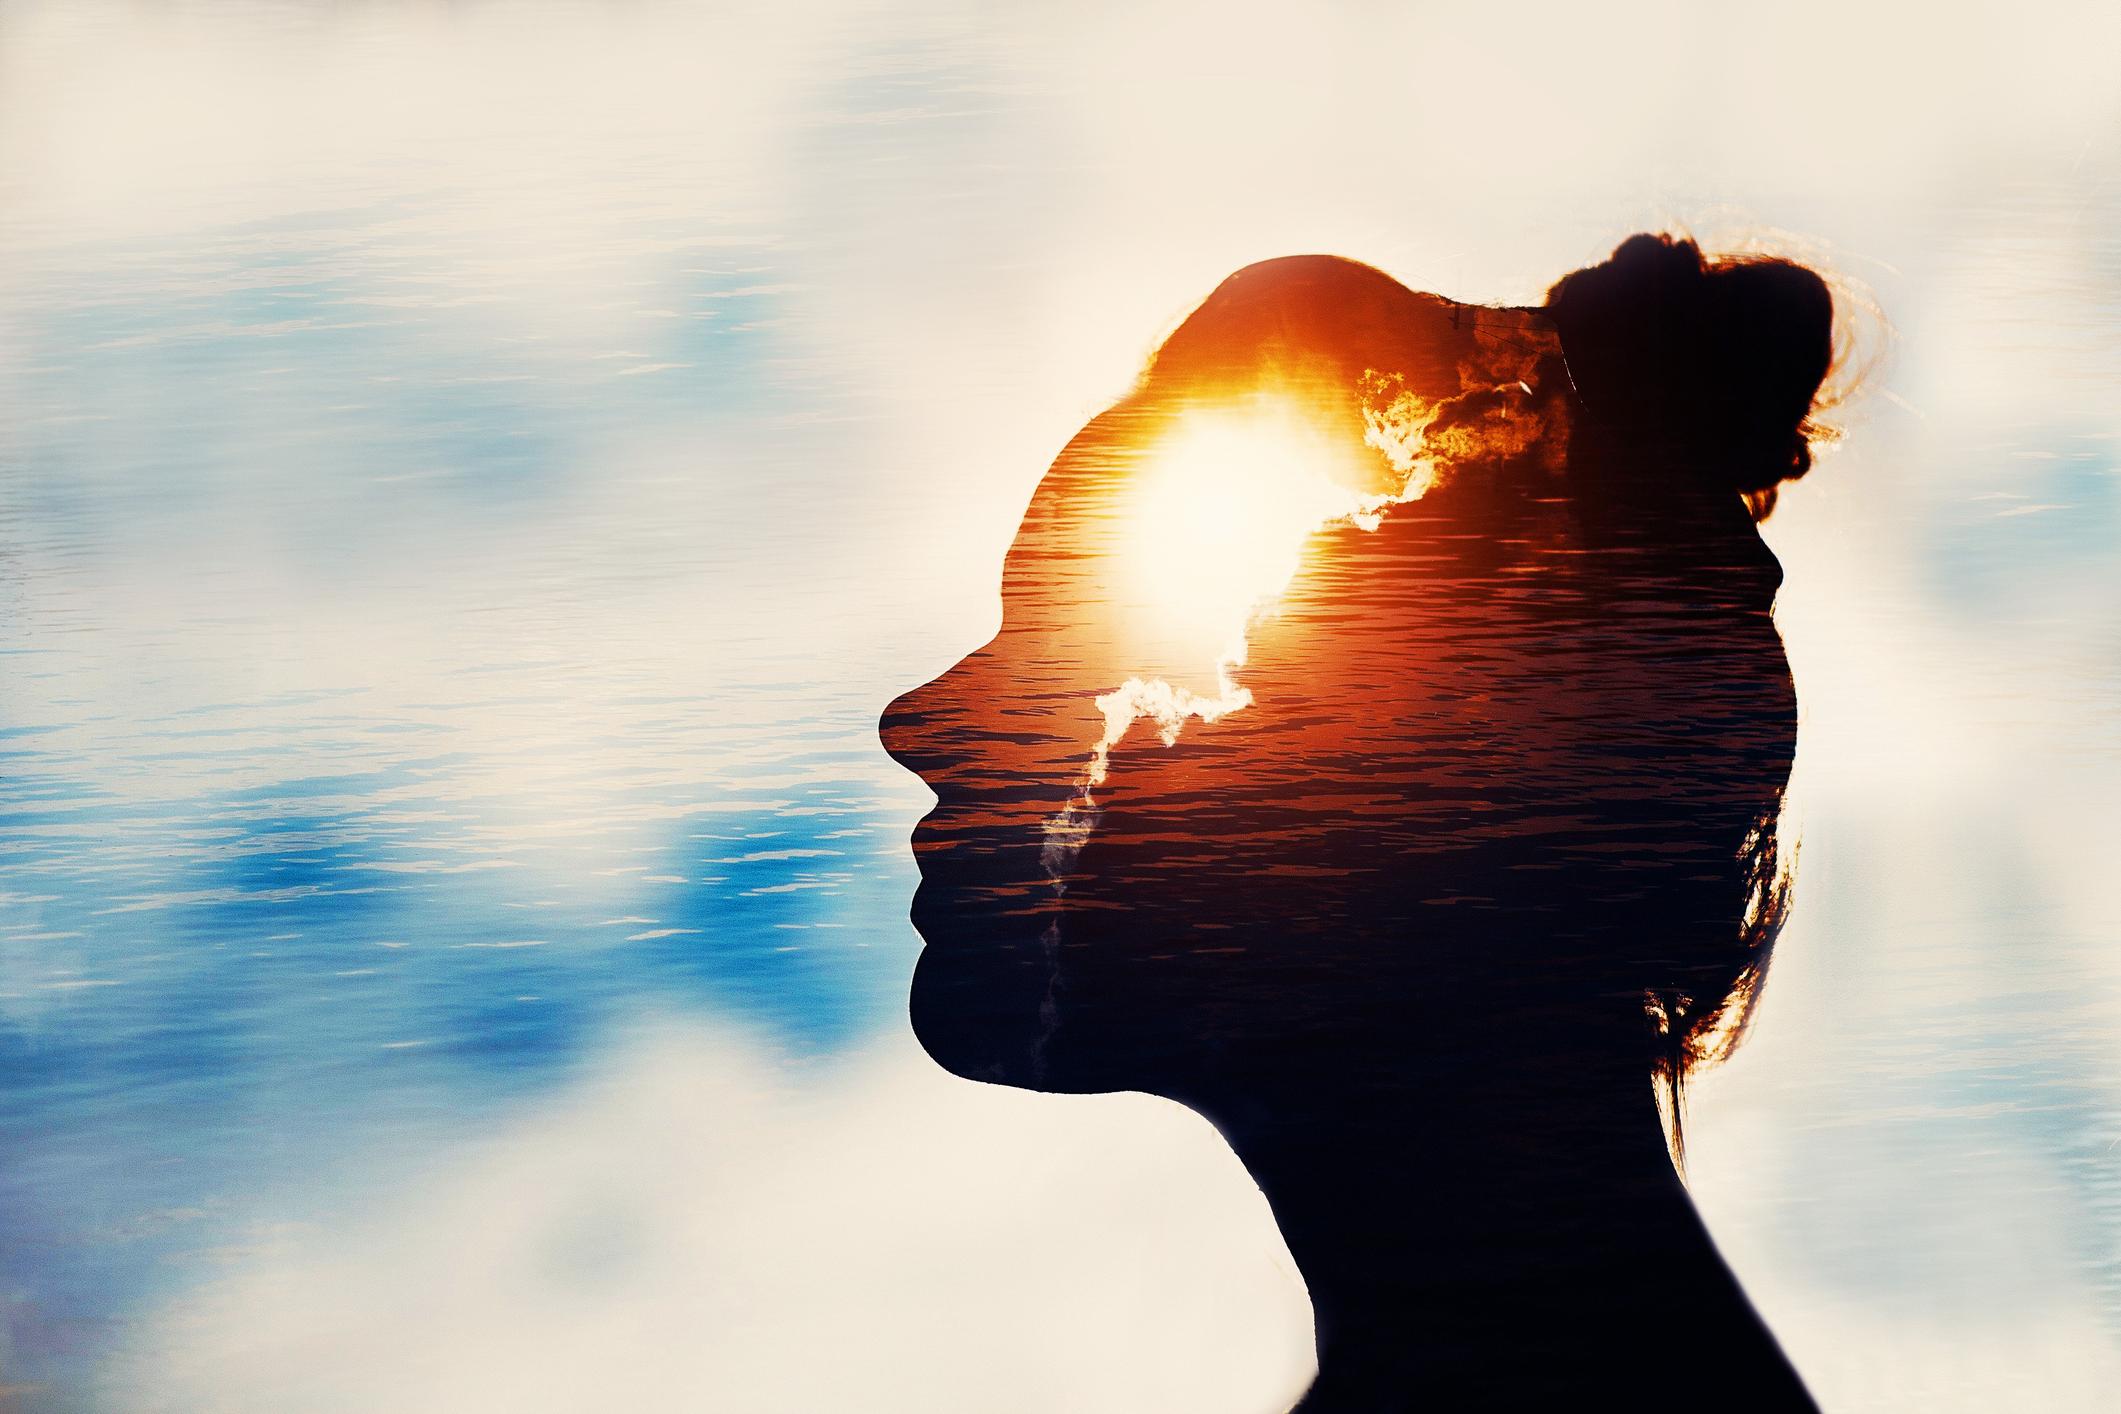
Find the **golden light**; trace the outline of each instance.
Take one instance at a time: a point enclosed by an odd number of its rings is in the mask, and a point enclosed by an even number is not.
[[[1138,720],[1149,718],[1165,745],[1174,744],[1188,719],[1210,722],[1251,704],[1251,695],[1232,675],[1245,661],[1248,624],[1290,586],[1312,534],[1339,521],[1375,528],[1382,509],[1403,496],[1375,490],[1381,478],[1403,487],[1374,441],[1336,430],[1294,396],[1262,392],[1240,402],[1221,402],[1187,412],[1147,455],[1119,512],[1125,523],[1123,583],[1113,606],[1127,623],[1126,639],[1138,654],[1125,681],[1097,698],[1104,725],[1068,804],[1046,824],[1045,866],[1057,889],[1099,815],[1093,791],[1105,783],[1111,750]]]
[[[1225,667],[1243,662],[1245,630],[1252,615],[1284,592],[1299,568],[1306,541],[1318,530],[1339,520],[1374,516],[1388,498],[1375,493],[1378,457],[1357,439],[1312,416],[1293,398],[1262,393],[1244,402],[1189,411],[1145,458],[1125,514],[1129,527],[1121,611],[1138,618],[1136,637],[1152,646],[1153,659],[1133,666],[1145,673],[1177,673],[1187,682],[1216,682]]]

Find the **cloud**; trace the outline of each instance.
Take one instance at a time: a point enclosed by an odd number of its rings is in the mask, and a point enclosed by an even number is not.
[[[1841,1414],[1877,1414],[1910,1409],[1956,1414],[2022,1409],[2087,1414],[2106,1409],[2121,1378],[2121,1357],[2084,1260],[2072,1197],[2058,1188],[2050,1161],[2011,1131],[2009,1113],[1971,1120],[1949,1087],[1927,1095],[1880,1095],[1877,1077],[1855,1072],[1822,1078],[1785,1057],[1792,1046],[1818,1052],[1786,1006],[1767,1030],[1770,1047],[1702,1077],[1688,1128],[1689,1169],[1696,1200],[1744,1287],[1825,1409]],[[1808,1094],[1833,1093],[1842,1115],[1818,1115],[1808,1130],[1789,1123],[1792,1065]],[[1812,955],[1778,961],[1817,970],[1823,961]]]
[[[178,1299],[143,1323],[104,1381],[105,1406],[130,1411],[577,1411],[584,1409],[994,1414],[1278,1412],[1292,1402],[1311,1372],[1308,1304],[1261,1195],[1211,1128],[1179,1107],[1143,1096],[1051,1097],[970,1084],[946,1076],[905,1046],[819,1069],[790,1066],[738,1039],[672,1027],[637,1034],[577,1085],[457,1154],[389,1165],[351,1185],[370,1196],[337,1219],[280,1233],[214,1285]]]

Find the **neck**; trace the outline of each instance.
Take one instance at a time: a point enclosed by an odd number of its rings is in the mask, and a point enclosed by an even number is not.
[[[1640,1073],[1556,1082],[1556,1067],[1482,1066],[1478,1082],[1444,1087],[1373,1078],[1362,1093],[1289,1093],[1224,1127],[1265,1192],[1312,1294],[1321,1374],[1300,1408],[1306,1414],[1394,1410],[1573,1406],[1608,1393],[1629,1408],[1648,1388],[1712,1393],[1719,1408],[1809,1411],[1815,1407],[1712,1243],[1671,1161],[1648,1081]]]

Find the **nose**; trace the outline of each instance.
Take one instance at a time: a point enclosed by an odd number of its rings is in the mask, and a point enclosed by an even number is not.
[[[879,738],[892,759],[933,786],[936,778],[949,764],[944,746],[947,733],[943,719],[946,681],[963,669],[963,663],[923,685],[900,695],[887,705],[879,719]]]
[[[919,695],[927,689],[923,687],[910,690],[894,699],[885,708],[878,723],[879,737],[888,755],[901,766],[918,775],[922,770],[911,757],[921,715],[918,705]]]

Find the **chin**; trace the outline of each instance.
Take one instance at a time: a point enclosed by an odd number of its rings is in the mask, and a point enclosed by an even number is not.
[[[939,1066],[966,1079],[1033,1089],[1052,1089],[1052,1039],[1047,1019],[1052,982],[1051,960],[1032,919],[1024,917],[970,917],[939,905],[933,884],[923,884],[913,918],[925,941],[912,978],[909,1002],[910,1023],[920,1045]]]

